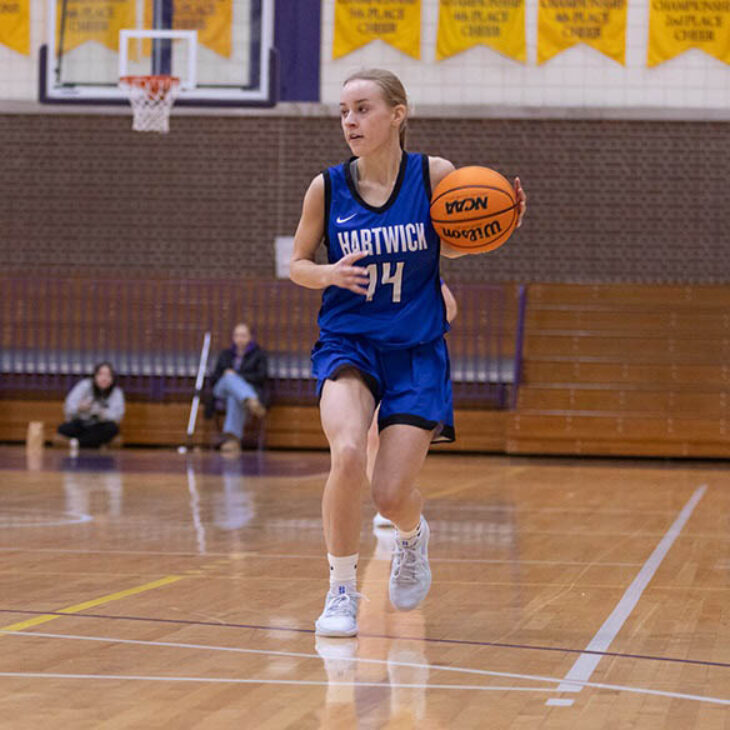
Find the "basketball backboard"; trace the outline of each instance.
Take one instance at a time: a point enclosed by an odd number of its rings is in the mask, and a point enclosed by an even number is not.
[[[181,78],[180,92],[175,105],[202,106],[272,106],[276,101],[276,68],[274,47],[274,0],[48,0],[47,42],[42,49],[40,68],[40,100],[47,103],[107,104],[127,103],[127,95],[119,86],[119,76],[134,75],[169,74]]]

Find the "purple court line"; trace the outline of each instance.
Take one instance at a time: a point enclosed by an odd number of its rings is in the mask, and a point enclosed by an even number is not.
[[[614,652],[566,648],[484,641],[421,637],[398,636],[360,633],[358,637],[394,640],[418,641],[426,643],[437,643],[453,645],[463,645],[580,654],[591,654],[612,657],[725,668],[730,668],[730,663]],[[14,609],[0,609],[0,613],[61,616],[65,617],[164,623],[182,625],[274,631],[281,631],[305,634],[314,634],[314,629],[274,626],[243,624],[223,622],[161,618],[81,613],[70,614],[62,612]]]

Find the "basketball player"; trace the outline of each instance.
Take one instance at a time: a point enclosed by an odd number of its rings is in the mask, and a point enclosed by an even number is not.
[[[433,440],[454,440],[452,399],[448,355],[443,336],[448,327],[439,282],[439,255],[455,258],[464,254],[440,242],[429,220],[430,192],[455,166],[441,158],[407,153],[404,148],[408,102],[401,81],[389,71],[374,69],[356,73],[346,80],[340,97],[341,125],[353,158],[315,177],[305,194],[302,213],[295,236],[290,277],[297,285],[325,290],[319,317],[320,337],[312,352],[322,424],[331,450],[331,468],[323,496],[323,524],[330,568],[330,586],[322,613],[315,624],[318,636],[354,636],[357,632],[356,573],[361,522],[361,491],[366,483],[366,436],[378,402],[380,443],[370,486],[377,511],[395,524],[397,530],[389,584],[389,599],[397,610],[413,610],[425,597],[432,583],[428,557],[429,526],[421,514],[423,499],[413,484]],[[324,237],[329,264],[315,264],[315,252]],[[527,203],[518,179],[514,182],[521,220]]]

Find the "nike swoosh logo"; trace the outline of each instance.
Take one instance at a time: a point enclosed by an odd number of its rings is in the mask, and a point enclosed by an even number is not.
[[[353,214],[345,218],[341,218],[338,216],[335,221],[339,224],[345,223],[355,217],[356,213],[353,213]]]

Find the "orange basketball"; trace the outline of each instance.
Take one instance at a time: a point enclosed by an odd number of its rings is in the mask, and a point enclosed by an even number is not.
[[[455,170],[442,179],[433,192],[430,208],[431,219],[438,236],[453,248],[470,253],[491,251],[503,245],[508,239],[516,227],[519,212],[514,189],[508,180],[496,171],[485,167],[469,166]]]

